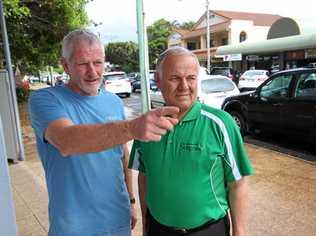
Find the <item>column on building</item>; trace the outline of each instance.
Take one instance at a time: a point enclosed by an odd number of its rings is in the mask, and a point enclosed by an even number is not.
[[[202,34],[201,36],[200,34],[200,41],[201,49],[206,49],[207,48],[206,35]]]

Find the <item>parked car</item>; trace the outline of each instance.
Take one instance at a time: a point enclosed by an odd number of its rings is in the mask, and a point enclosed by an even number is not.
[[[242,134],[244,135],[249,132],[262,132],[266,131],[275,133],[291,135],[294,139],[308,138],[308,140],[315,140],[316,136],[316,68],[300,68],[289,70],[281,71],[274,74],[267,80],[262,83],[255,91],[248,92],[228,98],[224,102],[223,109],[231,114],[240,128]]]
[[[104,81],[104,85],[106,90],[116,94],[119,95],[124,95],[127,97],[129,97],[132,91],[131,83],[129,79],[127,77],[125,72],[121,72],[117,71],[119,72],[108,72],[103,75]]]
[[[198,83],[198,100],[210,106],[220,109],[225,98],[230,96],[239,94],[239,90],[233,81],[227,77],[219,75],[200,75]],[[163,106],[165,103],[162,95],[160,91],[150,92],[151,104],[152,107]]]
[[[229,78],[233,81],[234,81],[236,85],[238,85],[239,79],[239,75],[238,71],[237,71],[230,67],[212,67],[210,71],[210,75],[221,75],[225,76]]]
[[[207,105],[220,109],[225,99],[228,97],[239,94],[240,92],[236,85],[232,80],[225,76],[217,75],[209,75],[201,79],[198,97],[201,102],[206,104]]]
[[[47,85],[55,85],[55,84],[57,80],[57,78],[61,78],[59,77],[63,76],[58,73],[54,72],[52,74],[48,73],[49,74],[45,73],[41,76],[41,80],[42,82],[46,82]]]
[[[30,77],[29,75],[27,79],[28,81],[28,82],[32,84],[33,83],[40,82],[40,78],[36,76],[30,75]]]
[[[280,71],[280,67],[279,64],[274,64],[276,65],[272,65],[271,68],[270,73],[273,74]]]
[[[155,72],[151,73],[149,73],[150,88],[150,90],[157,91],[158,89],[157,84],[155,78]]]
[[[57,76],[55,80],[55,86],[60,86],[65,84],[68,83],[69,77],[67,74],[62,74],[64,75]]]
[[[316,63],[314,62],[308,64],[304,67],[311,68],[316,68]]]
[[[136,72],[131,72],[133,73],[130,73],[126,75],[127,77],[130,81],[132,84],[135,80],[139,80],[140,76],[140,73]]]
[[[132,86],[132,92],[140,91],[141,89],[141,77],[139,73],[139,77],[138,75],[131,84]],[[154,78],[154,73],[150,73],[149,76],[149,86],[150,90],[156,91],[158,89],[157,86],[156,82]]]
[[[246,91],[254,90],[262,83],[267,79],[269,78],[269,71],[267,70],[246,70],[240,77],[238,86],[241,92]]]

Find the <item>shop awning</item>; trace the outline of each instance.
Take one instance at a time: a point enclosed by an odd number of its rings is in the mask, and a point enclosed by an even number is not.
[[[281,38],[273,39],[256,42],[244,42],[236,45],[222,46],[217,48],[216,55],[223,55],[236,54],[240,53],[244,55],[246,54],[265,53],[277,52],[297,50],[303,49],[316,48],[316,34],[302,35],[292,36]]]

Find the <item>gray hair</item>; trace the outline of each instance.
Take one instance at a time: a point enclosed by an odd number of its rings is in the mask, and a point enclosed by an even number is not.
[[[101,44],[100,45],[103,53],[104,55],[104,48],[102,43],[99,37],[92,32],[88,30],[84,29],[78,29],[69,33],[63,38],[62,45],[62,57],[66,59],[68,62],[71,58],[73,53],[74,47],[75,44],[81,41],[83,41],[87,42],[91,45],[95,43]]]
[[[174,46],[174,47],[169,48],[159,55],[156,65],[156,70],[160,77],[162,77],[162,70],[164,62],[166,59],[168,57],[172,55],[184,55],[191,56],[195,59],[198,66],[199,66],[199,62],[197,56],[191,51],[183,47],[178,46]]]

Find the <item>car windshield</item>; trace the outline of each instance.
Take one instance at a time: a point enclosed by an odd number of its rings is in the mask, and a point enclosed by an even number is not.
[[[226,79],[217,78],[213,78],[211,79],[203,80],[201,83],[201,88],[202,92],[208,94],[208,93],[221,92],[225,92],[230,91],[234,89],[234,86],[232,82]]]
[[[111,74],[109,75],[104,75],[104,79],[107,80],[116,80],[125,79],[126,77],[126,75],[124,74]]]
[[[214,68],[211,72],[210,74],[215,75],[225,75],[225,77],[228,73],[228,69],[224,68]]]
[[[266,74],[265,71],[247,71],[247,73],[246,71],[244,75],[247,76],[256,76],[265,75]]]
[[[127,77],[131,78],[135,78],[139,76],[138,75],[137,73],[131,73],[127,74]]]

